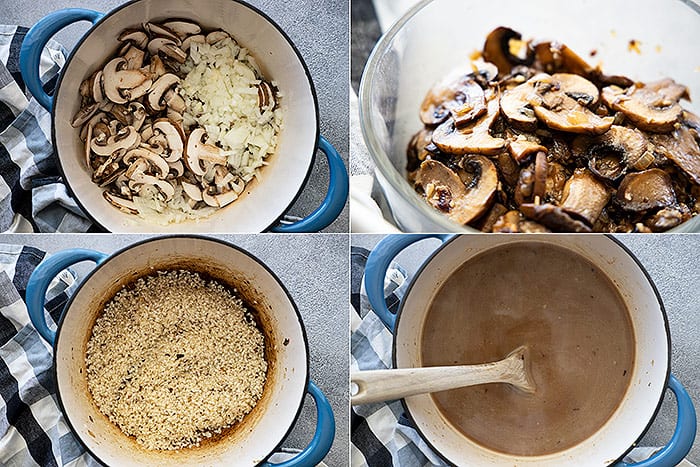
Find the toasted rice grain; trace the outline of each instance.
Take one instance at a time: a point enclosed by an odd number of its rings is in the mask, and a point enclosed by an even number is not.
[[[123,289],[107,304],[103,313],[96,321],[88,342],[86,359],[88,387],[98,408],[127,435],[132,436],[148,450],[171,450],[192,447],[239,421],[252,410],[262,395],[267,369],[264,353],[264,336],[241,300],[218,282],[205,280],[196,273],[180,271],[161,271],[136,281],[132,287]]]

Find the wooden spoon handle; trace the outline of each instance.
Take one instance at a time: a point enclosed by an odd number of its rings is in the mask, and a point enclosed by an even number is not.
[[[400,399],[407,396],[440,391],[474,385],[499,382],[510,382],[510,375],[505,373],[501,362],[476,365],[455,366],[381,370],[351,372],[351,383],[357,384],[357,392],[351,395],[351,401],[353,405],[371,403],[380,401]]]

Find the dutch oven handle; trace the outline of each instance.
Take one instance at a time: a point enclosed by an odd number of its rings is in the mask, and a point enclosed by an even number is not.
[[[318,232],[332,223],[338,216],[344,207],[348,197],[349,187],[349,179],[347,170],[339,153],[324,137],[320,135],[318,148],[326,155],[329,167],[329,181],[327,193],[321,205],[308,216],[296,222],[289,224],[281,224],[274,227],[270,230],[279,233],[293,233]]]
[[[674,467],[682,461],[691,449],[696,435],[697,425],[696,414],[693,403],[688,393],[681,383],[671,374],[669,378],[668,388],[674,393],[676,399],[677,409],[677,424],[673,435],[668,444],[649,458],[643,461],[635,463],[629,463],[619,462],[615,467]]]
[[[322,461],[329,451],[333,442],[335,434],[335,419],[329,402],[323,393],[313,382],[309,380],[308,387],[308,391],[315,400],[317,417],[317,427],[313,438],[310,443],[303,451],[292,458],[281,463],[264,463],[263,466],[268,467],[314,467]]]
[[[369,302],[376,315],[380,318],[389,331],[393,333],[395,327],[396,315],[390,312],[386,304],[384,292],[384,280],[390,264],[399,253],[412,244],[427,238],[437,238],[444,242],[454,235],[445,234],[398,234],[387,236],[378,243],[368,257],[364,275],[365,288]]]
[[[99,264],[106,259],[108,255],[93,250],[83,249],[69,249],[54,254],[40,263],[31,274],[26,289],[26,302],[29,316],[32,323],[43,338],[53,346],[55,340],[56,332],[50,329],[46,322],[44,308],[46,293],[51,282],[61,271],[74,264],[88,260]]]
[[[89,21],[95,25],[105,14],[92,10],[76,8],[67,8],[49,14],[36,23],[27,33],[21,46],[19,59],[21,75],[29,90],[39,103],[50,112],[52,108],[52,97],[45,92],[41,83],[40,70],[40,63],[42,52],[48,41],[59,31],[70,24],[80,21]]]

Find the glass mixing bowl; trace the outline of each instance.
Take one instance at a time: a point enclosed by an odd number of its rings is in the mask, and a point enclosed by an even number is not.
[[[476,231],[468,227],[456,224],[427,204],[406,179],[406,149],[411,136],[422,127],[418,114],[420,104],[429,88],[453,69],[465,64],[474,51],[481,50],[486,36],[494,27],[507,26],[523,34],[523,38],[552,39],[566,44],[592,65],[601,63],[605,73],[624,75],[638,81],[650,81],[668,76],[689,87],[691,96],[700,99],[700,5],[692,0],[615,0],[582,0],[575,2],[561,2],[553,0],[493,0],[486,2],[459,0],[426,0],[417,4],[390,28],[377,44],[365,68],[360,88],[360,120],[365,141],[376,166],[375,172],[395,221],[402,230],[417,232]],[[700,232],[700,215],[672,230],[676,232]],[[699,114],[700,104],[683,102],[682,107]],[[630,45],[631,39],[638,43],[638,52]]]

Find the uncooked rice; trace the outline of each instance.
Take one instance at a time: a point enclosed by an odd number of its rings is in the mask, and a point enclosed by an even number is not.
[[[127,435],[132,436],[147,450],[173,450],[195,446],[241,420],[252,410],[262,396],[267,369],[264,353],[264,336],[241,300],[218,282],[202,278],[199,274],[183,270],[161,271],[136,281],[133,285],[122,289],[106,306],[103,313],[96,321],[87,345],[86,363],[88,387],[98,408]]]

